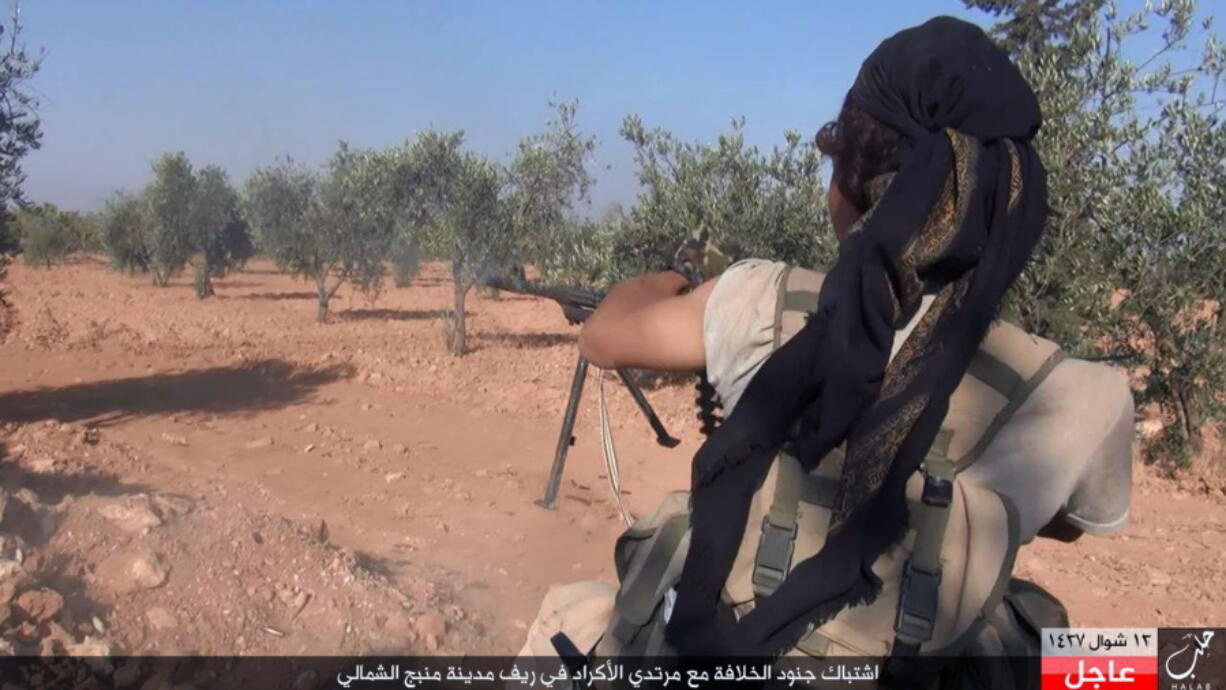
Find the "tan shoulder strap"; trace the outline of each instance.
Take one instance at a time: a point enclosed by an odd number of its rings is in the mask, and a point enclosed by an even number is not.
[[[1006,404],[992,419],[973,447],[952,463],[958,473],[964,471],[979,459],[991,442],[1031,394],[1066,357],[1062,350],[1056,349],[1043,362],[1031,377],[1026,379],[1005,362],[980,348],[973,358],[968,369],[968,374],[990,386],[1006,399]]]
[[[755,557],[752,579],[755,598],[769,597],[782,583],[790,569],[797,531],[798,508],[804,481],[804,475],[798,460],[786,451],[779,453],[776,459],[777,473],[773,498],[769,513],[764,517],[761,527],[762,532]]]
[[[817,309],[819,300],[820,291],[824,278],[822,274],[806,269],[789,265],[785,269],[780,282],[775,314],[774,332],[775,348],[779,347],[784,340],[783,335],[792,336],[803,327],[809,315]]]
[[[777,474],[771,506],[761,525],[762,531],[754,561],[752,581],[755,598],[766,598],[780,586],[790,569],[797,531],[798,508],[808,483],[797,459],[785,450],[776,457]],[[776,303],[773,346],[776,350],[782,343],[784,333],[793,334],[803,326],[804,321],[817,304],[821,278],[819,274],[789,265],[783,270]]]
[[[954,467],[947,457],[952,434],[950,430],[942,428],[926,455],[923,466],[924,482],[921,502],[912,517],[917,536],[910,557],[905,567],[900,592],[895,629],[895,641],[891,649],[892,654],[898,656],[914,656],[925,641],[931,640],[936,625],[941,575],[940,557],[953,496]]]

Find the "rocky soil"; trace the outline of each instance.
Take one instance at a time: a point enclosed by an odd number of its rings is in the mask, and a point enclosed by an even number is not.
[[[6,285],[17,315],[0,354],[0,651],[23,654],[291,654],[514,653],[548,585],[583,578],[614,579],[610,548],[621,527],[600,460],[595,406],[599,374],[591,374],[562,490],[554,511],[538,508],[574,363],[574,334],[554,304],[514,295],[469,298],[470,353],[456,360],[442,346],[440,318],[452,299],[445,266],[429,265],[409,289],[390,289],[375,300],[341,290],[328,325],[315,324],[311,290],[260,262],[217,283],[217,297],[199,302],[185,279],[163,289],[108,270],[100,259],[87,258],[47,271],[12,265]],[[1042,540],[1023,549],[1018,569],[1064,599],[1077,625],[1226,625],[1226,494],[1210,472],[1169,479],[1137,464],[1131,526],[1120,535],[1066,545]],[[653,508],[665,491],[684,488],[698,439],[689,387],[663,382],[647,393],[681,446],[671,451],[658,447],[628,396],[612,378],[606,382],[628,508],[639,514]]]

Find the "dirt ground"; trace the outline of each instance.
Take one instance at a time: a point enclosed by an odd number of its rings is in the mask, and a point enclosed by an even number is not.
[[[596,374],[591,374],[556,510],[539,507],[576,356],[575,333],[553,303],[515,295],[469,299],[470,353],[458,360],[443,350],[440,318],[451,301],[446,267],[430,264],[408,289],[387,289],[375,302],[343,288],[334,301],[332,324],[317,325],[312,291],[261,260],[217,283],[217,297],[198,302],[185,279],[163,289],[111,271],[96,257],[47,271],[12,265],[5,288],[19,320],[0,350],[0,500],[0,628],[13,651],[176,654],[510,653],[516,651],[548,585],[586,578],[614,579],[610,548],[623,526],[607,488],[598,442]],[[1165,479],[1137,465],[1131,525],[1123,534],[1066,545],[1041,541],[1023,548],[1018,573],[1048,587],[1067,604],[1076,625],[1226,625],[1226,493],[1196,478]],[[627,394],[611,378],[607,385],[627,507],[635,514],[651,510],[666,491],[687,488],[689,460],[699,441],[689,386],[663,386],[647,391],[668,428],[684,442],[672,451],[658,446]]]

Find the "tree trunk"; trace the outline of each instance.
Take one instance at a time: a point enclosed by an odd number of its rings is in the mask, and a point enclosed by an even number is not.
[[[1186,385],[1181,381],[1176,381],[1172,387],[1175,394],[1177,411],[1183,438],[1193,452],[1201,451],[1199,416],[1193,407],[1193,403],[1189,401],[1189,395]]]
[[[210,275],[211,273],[211,268],[202,262],[195,266],[195,288],[196,294],[199,299],[204,299],[215,294]]]
[[[454,296],[454,303],[448,335],[448,346],[451,353],[456,356],[462,356],[466,350],[466,338],[465,307],[466,295],[472,286],[472,282],[456,274],[453,278]]]
[[[328,318],[329,304],[331,293],[327,290],[326,281],[326,273],[322,273],[316,277],[317,287],[317,323],[326,323]]]

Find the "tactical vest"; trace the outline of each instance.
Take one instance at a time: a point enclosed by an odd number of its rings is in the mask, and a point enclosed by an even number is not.
[[[1025,399],[1064,358],[1058,346],[1001,322],[991,329],[955,392],[938,438],[906,487],[911,527],[902,543],[879,558],[873,567],[884,586],[873,604],[847,608],[819,627],[811,627],[789,654],[817,656],[955,656],[963,653],[1026,655],[1040,627],[1068,625],[1062,606],[1039,587],[1010,578],[1020,539],[1016,512],[1008,497],[958,476],[979,457]],[[826,538],[843,458],[837,450],[808,475],[793,456],[781,452],[752,500],[749,522],[721,598],[739,618],[779,587],[794,565],[818,553]],[[614,556],[620,584],[608,628],[595,649],[596,657],[671,655],[663,634],[689,544],[689,492],[673,492],[652,515],[639,519],[617,540]],[[802,328],[809,313],[815,310],[823,275],[799,268],[789,268],[782,277],[775,321],[775,349]]]

